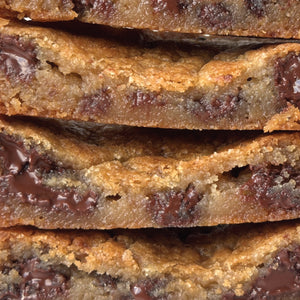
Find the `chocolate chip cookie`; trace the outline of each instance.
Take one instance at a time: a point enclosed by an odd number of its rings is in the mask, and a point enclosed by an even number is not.
[[[1,172],[0,181],[0,226],[10,226],[18,224],[33,225],[42,228],[75,228],[94,229],[157,227],[185,227],[250,222],[274,221],[300,217],[300,132],[262,135],[256,132],[201,132],[138,128],[69,121],[15,118],[1,118],[0,151]]]
[[[250,226],[242,226],[212,229],[200,229],[176,231],[166,230],[98,232],[76,232],[72,231],[64,232],[34,230],[26,228],[0,229],[0,294],[2,298],[18,299],[22,298],[53,299],[227,299],[263,299],[266,295],[274,299],[295,299],[299,297],[300,291],[299,275],[300,247],[299,222]]]
[[[35,0],[31,1],[13,0],[8,1],[0,0],[0,16],[17,17],[21,19],[25,17],[38,21],[47,21],[78,20],[89,23],[104,24],[117,27],[146,28],[152,30],[207,34],[251,36],[286,38],[300,38],[300,23],[299,19],[300,9],[299,1],[295,0],[237,0],[233,1],[229,0],[216,1],[208,0],[195,1],[191,0],[72,0]]]

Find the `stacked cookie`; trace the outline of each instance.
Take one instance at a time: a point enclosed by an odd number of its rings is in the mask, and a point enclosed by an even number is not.
[[[88,1],[16,1],[0,1],[1,22],[0,35],[0,129],[1,174],[0,179],[0,299],[297,299],[300,295],[300,225],[297,220],[300,216],[300,46],[299,1],[196,1],[153,0],[149,1],[108,0]],[[54,24],[16,21],[14,17],[43,21],[74,20],[115,26],[158,30],[162,33],[110,29],[91,24],[92,34],[78,27],[78,23]],[[195,33],[240,36],[256,36],[256,40],[224,37],[200,43]],[[271,38],[292,39],[286,44]],[[281,222],[250,225],[240,223],[259,223],[271,221]],[[124,37],[129,31],[131,39]]]

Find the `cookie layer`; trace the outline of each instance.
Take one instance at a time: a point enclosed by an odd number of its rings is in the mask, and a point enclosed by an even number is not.
[[[12,0],[8,1],[0,0],[0,6],[1,16],[17,17],[21,19],[25,17],[38,21],[57,21],[77,19],[84,22],[102,24],[118,27],[145,28],[153,30],[185,32],[207,34],[253,36],[288,38],[300,38],[300,25],[299,21],[300,5],[298,0],[279,0],[275,1],[267,0],[238,0],[234,1],[228,0],[219,1],[165,0],[83,0],[38,0],[30,1]]]
[[[229,227],[208,230],[201,229],[174,231],[169,230],[155,231],[73,232],[46,232],[24,228],[0,230],[0,296],[10,298],[26,298],[84,299],[228,299],[260,299],[267,296],[277,299],[294,299],[299,297],[300,287],[299,280],[300,240],[298,223],[285,223],[279,224]]]
[[[1,193],[0,200],[0,226],[9,226],[19,224],[34,225],[43,228],[77,228],[94,229],[156,227],[179,227],[202,226],[222,224],[282,220],[300,217],[300,200],[299,196],[300,184],[300,133],[278,133],[265,136],[255,132],[201,132],[135,128],[109,125],[104,126],[88,123],[35,119],[2,118],[1,120],[0,147],[1,168],[0,185]]]

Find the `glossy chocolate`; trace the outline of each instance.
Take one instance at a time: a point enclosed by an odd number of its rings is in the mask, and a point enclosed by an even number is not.
[[[152,5],[155,12],[165,11],[166,10],[174,14],[180,13],[179,12],[179,0],[150,0],[152,1]]]
[[[223,299],[230,300],[236,299],[245,300],[259,300],[270,299],[274,300],[285,299],[299,299],[300,293],[300,246],[297,246],[292,249],[283,249],[278,253],[271,264],[267,268],[265,273],[257,278],[253,284],[251,289],[242,296],[236,296],[233,292],[224,295]]]
[[[103,89],[92,95],[88,95],[84,96],[80,101],[79,100],[77,113],[82,115],[91,117],[92,116],[98,116],[99,114],[103,114],[107,112],[108,111],[111,104],[110,94],[108,93],[107,89]]]
[[[149,200],[147,204],[147,211],[151,214],[153,219],[156,224],[163,226],[176,226],[180,227],[192,224],[197,214],[196,206],[202,199],[203,195],[196,192],[194,185],[190,184],[185,191],[178,191],[172,190],[164,192],[160,192],[150,195],[149,196]]]
[[[0,178],[0,200],[4,201],[9,197],[18,198],[23,202],[42,207],[58,210],[62,210],[70,212],[87,212],[93,210],[97,203],[98,195],[92,191],[88,191],[84,193],[80,193],[74,189],[65,189],[57,190],[42,183],[42,176],[53,173],[59,174],[65,170],[59,167],[48,157],[44,155],[40,155],[34,148],[27,149],[21,141],[1,133],[0,136],[0,158],[2,162],[3,172]]]
[[[34,78],[36,69],[38,64],[38,61],[36,57],[35,48],[33,44],[28,41],[23,41],[20,37],[12,36],[0,35],[0,69],[7,77],[13,84],[13,81],[25,83],[28,83]]]
[[[65,295],[68,289],[68,278],[64,275],[54,270],[50,267],[42,268],[38,259],[30,259],[22,266],[21,271],[22,280],[21,287],[21,298],[25,300],[54,299],[57,297]]]
[[[254,201],[260,203],[265,209],[270,210],[285,209],[283,210],[300,209],[300,170],[297,168],[287,164],[277,166],[271,165],[250,166],[250,171],[252,172],[251,179],[242,186],[241,191],[242,196],[245,201]]]
[[[275,83],[278,88],[279,94],[279,101],[287,101],[291,103],[300,109],[300,55],[292,52],[287,55],[287,56],[282,58],[278,58],[275,62]]]

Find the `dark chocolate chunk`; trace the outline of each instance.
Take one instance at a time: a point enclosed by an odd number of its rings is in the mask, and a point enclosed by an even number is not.
[[[223,297],[224,300],[255,300],[262,299],[260,300],[275,299],[299,299],[300,293],[300,245],[291,250],[283,249],[278,253],[271,264],[267,268],[266,272],[257,278],[253,284],[251,289],[242,296],[237,296],[232,292],[230,292]]]
[[[288,101],[300,109],[300,55],[292,52],[287,55],[287,56],[282,58],[278,58],[275,62],[275,83],[278,88],[279,94],[279,100],[284,102]]]
[[[196,192],[193,184],[190,184],[185,191],[178,191],[172,190],[164,192],[160,192],[150,195],[149,196],[149,200],[147,206],[147,211],[151,213],[154,221],[158,224],[162,226],[177,226],[179,227],[188,225],[193,223],[194,218],[196,217],[197,211],[196,207],[198,203],[202,200],[203,195]]]
[[[4,73],[13,84],[13,81],[19,82],[26,83],[30,82],[34,77],[35,73],[38,63],[36,56],[35,49],[34,45],[29,41],[24,41],[20,38],[16,36],[11,36],[1,35],[0,38],[0,71]]]
[[[95,276],[96,279],[95,284],[97,286],[104,288],[108,287],[110,289],[116,289],[117,287],[117,283],[118,279],[106,274],[98,274],[92,273],[91,275]]]
[[[115,5],[113,1],[111,0],[76,0],[74,1],[75,7],[75,11],[80,15],[84,15],[85,11],[90,11],[91,13],[99,16],[103,16],[107,18],[111,16],[114,12],[115,10]]]
[[[23,266],[21,271],[21,275],[23,279],[21,285],[22,299],[26,300],[53,299],[57,297],[65,295],[68,289],[68,282],[69,280],[67,276],[53,270],[52,267],[42,268],[38,259],[34,258],[26,262]]]
[[[162,300],[167,298],[164,294],[160,294],[160,290],[167,285],[167,280],[163,279],[164,280],[156,279],[145,279],[137,282],[138,283],[133,284],[130,286],[130,290],[135,300]]]
[[[172,13],[175,14],[179,13],[180,6],[179,5],[179,0],[152,0],[152,5],[155,12],[159,12],[167,10]]]
[[[266,5],[268,2],[268,0],[244,0],[245,2],[246,7],[250,10],[250,12],[260,18],[266,15]]]
[[[207,3],[200,5],[198,14],[201,24],[210,27],[214,29],[221,29],[229,26],[232,22],[232,14],[231,12],[225,4],[221,2],[217,3]]]
[[[14,138],[1,133],[0,136],[0,157],[3,167],[3,173],[0,177],[0,200],[4,201],[9,197],[17,198],[24,202],[41,207],[72,212],[87,212],[94,209],[99,198],[97,194],[91,191],[83,193],[70,189],[65,189],[57,190],[42,183],[42,174],[58,173],[63,172],[63,168],[58,167],[51,159],[44,155],[40,155],[34,148],[27,149],[22,142]]]
[[[187,105],[187,109],[192,111],[192,113],[203,120],[218,120],[222,118],[226,118],[231,117],[232,113],[236,111],[241,100],[241,98],[238,89],[235,94],[227,94],[221,95],[217,98],[210,99],[210,102],[203,101],[202,99],[193,99],[193,101],[188,101],[186,105]]]
[[[111,104],[111,98],[109,93],[107,89],[103,89],[92,95],[88,95],[84,96],[80,101],[79,100],[77,113],[88,116],[96,116],[107,112]]]
[[[282,209],[287,210],[300,208],[300,170],[287,164],[279,165],[280,166],[269,165],[249,166],[252,173],[251,178],[241,188],[241,193],[244,200],[249,201],[256,201],[265,208],[271,210]]]
[[[158,94],[153,92],[151,93],[145,93],[141,91],[136,91],[138,92],[134,92],[128,96],[127,97],[126,101],[131,104],[131,107],[136,107],[148,105],[164,106],[166,104],[165,103],[162,98]]]

